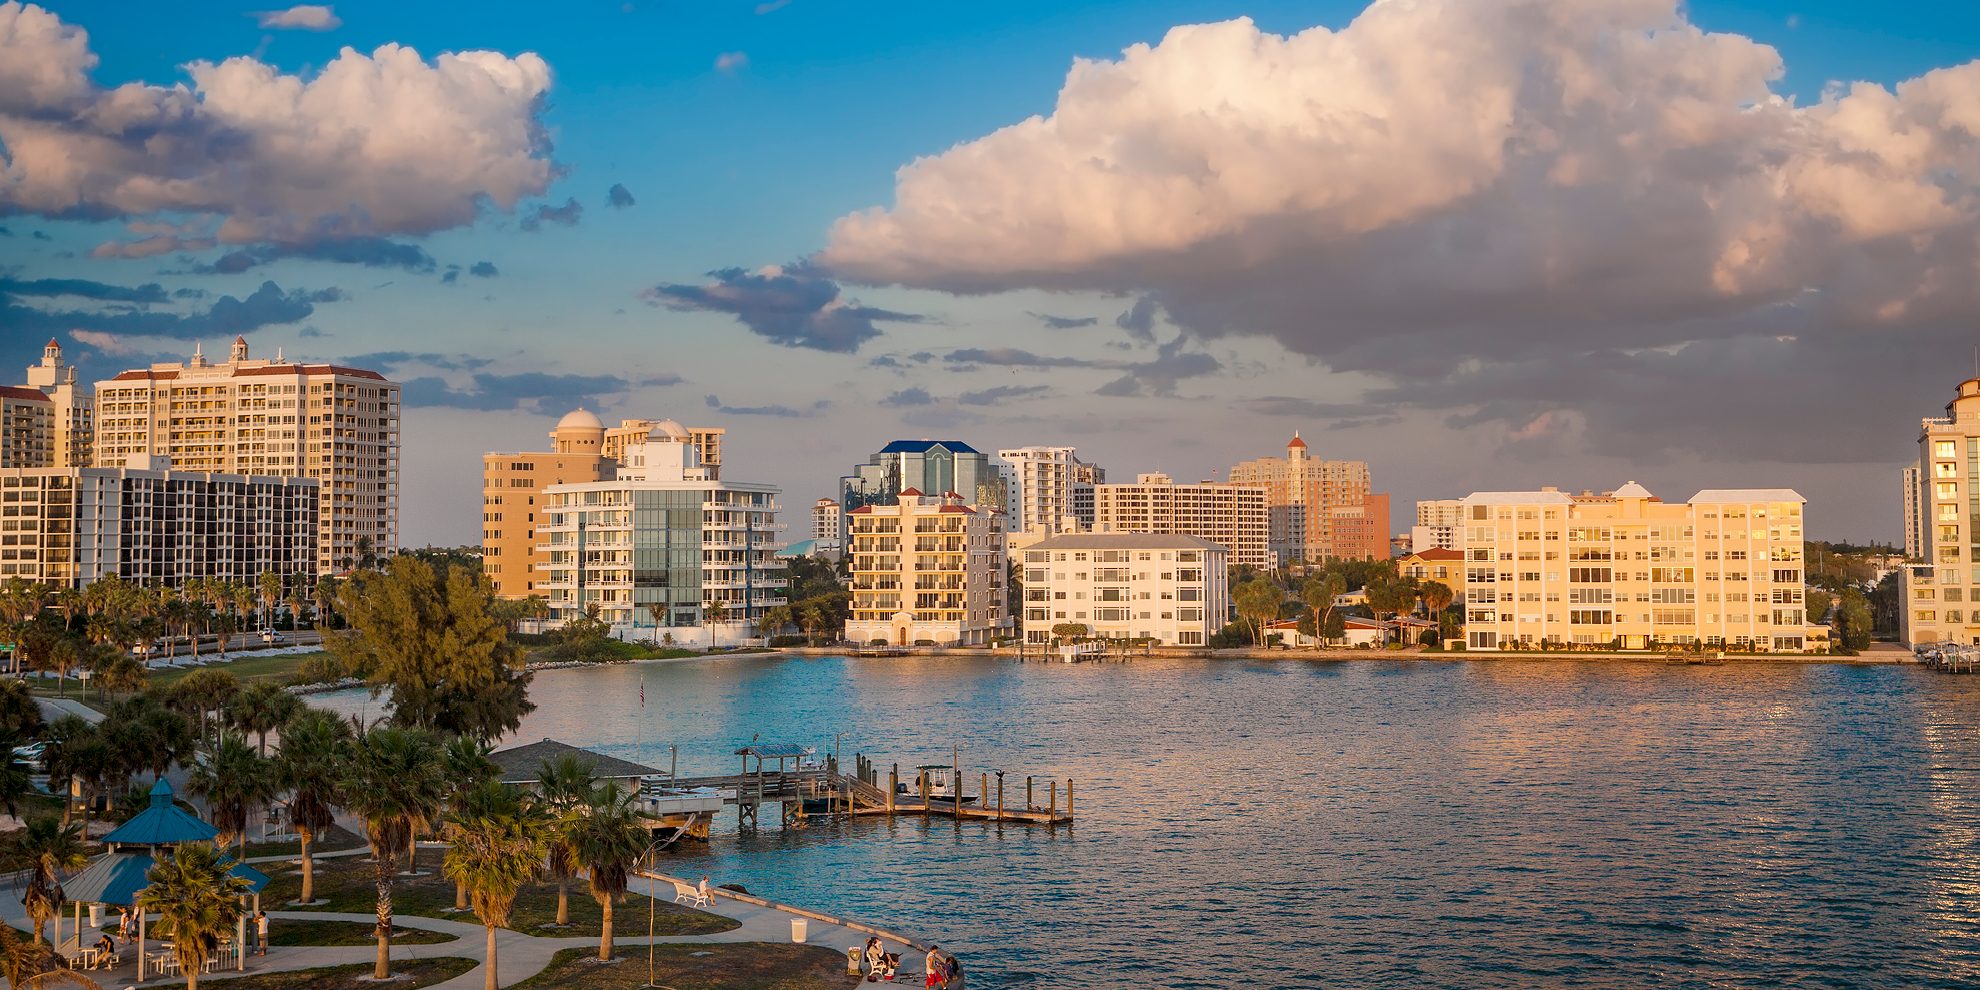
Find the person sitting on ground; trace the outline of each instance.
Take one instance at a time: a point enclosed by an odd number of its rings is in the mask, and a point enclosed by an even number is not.
[[[895,981],[900,962],[900,955],[896,953],[883,953],[881,971],[881,976],[884,981],[891,982]]]
[[[943,990],[954,990],[962,985],[962,966],[959,959],[953,955],[946,957],[942,985]]]

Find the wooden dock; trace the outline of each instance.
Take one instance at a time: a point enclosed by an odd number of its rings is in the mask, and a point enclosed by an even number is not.
[[[918,790],[900,787],[903,779],[898,763],[893,766],[883,784],[877,764],[856,753],[852,773],[844,773],[835,758],[828,758],[825,767],[789,767],[793,747],[749,747],[741,774],[669,778],[664,787],[684,791],[707,789],[720,793],[723,805],[736,807],[739,826],[759,826],[763,808],[776,804],[783,825],[801,824],[812,817],[855,816],[915,816],[1047,826],[1071,825],[1074,818],[1074,787],[1072,779],[1026,777],[1006,795],[1004,773],[979,772],[974,795],[964,785],[971,782],[954,761],[946,767],[963,799],[959,802],[929,795],[925,780]],[[778,760],[776,770],[765,765],[764,760]]]

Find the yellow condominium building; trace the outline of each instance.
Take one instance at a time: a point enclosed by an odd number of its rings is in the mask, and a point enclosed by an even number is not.
[[[1633,481],[1612,493],[1573,495],[1557,490],[1475,493],[1463,499],[1467,647],[1472,650],[1535,649],[1544,644],[1639,650],[1692,642],[1719,648],[1768,652],[1803,652],[1810,637],[1803,610],[1803,497],[1789,489],[1705,490],[1683,503],[1666,503]]]
[[[400,457],[400,386],[374,371],[330,365],[250,359],[246,339],[237,336],[225,364],[211,364],[198,348],[186,363],[165,363],[125,372],[96,385],[93,463],[120,465],[136,454],[167,458],[179,471],[315,478],[321,483],[317,569],[324,573],[350,566],[367,550],[382,555],[397,549]]]
[[[1094,531],[1190,535],[1227,548],[1229,564],[1268,568],[1273,562],[1268,540],[1269,528],[1266,487],[1215,483],[1177,484],[1165,473],[1139,474],[1134,484],[1102,484],[1094,486]]]
[[[846,514],[853,586],[845,637],[856,643],[981,645],[995,640],[1009,628],[1006,594],[1006,555],[998,512],[981,512],[953,492],[931,497],[909,487],[892,502],[860,505]]]
[[[1386,500],[1380,505],[1379,520],[1367,520],[1381,539],[1373,547],[1365,537],[1342,541],[1335,531],[1336,509],[1363,507],[1373,491],[1367,462],[1323,459],[1310,456],[1307,443],[1296,433],[1287,445],[1284,458],[1261,458],[1234,465],[1228,477],[1232,485],[1262,486],[1266,490],[1269,513],[1269,547],[1280,565],[1321,561],[1329,557],[1387,558],[1388,517]],[[1243,563],[1233,547],[1233,563]]]
[[[1924,562],[1905,567],[1901,584],[1900,637],[1906,644],[1980,643],[1980,378],[1963,381],[1942,417],[1926,418],[1921,423],[1917,469],[1906,474],[1907,500],[1916,500],[1918,555]]]

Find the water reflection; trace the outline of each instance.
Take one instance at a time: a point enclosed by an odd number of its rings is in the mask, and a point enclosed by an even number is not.
[[[905,766],[946,759],[958,744],[967,776],[995,767],[1078,780],[1080,821],[1073,830],[877,818],[736,836],[726,819],[713,845],[678,854],[676,864],[791,900],[901,926],[965,950],[984,985],[1074,987],[1958,986],[1980,981],[1975,772],[1980,766],[1980,680],[1898,668],[1481,662],[1017,664],[999,660],[730,660],[541,673],[521,739],[554,737],[662,767],[676,743],[683,772],[731,771],[734,747],[755,735],[856,751]]]

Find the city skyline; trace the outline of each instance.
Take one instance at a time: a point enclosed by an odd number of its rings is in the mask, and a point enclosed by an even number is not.
[[[344,3],[294,29],[229,8],[131,10],[110,4],[0,5],[0,80],[0,367],[25,368],[55,336],[88,383],[247,337],[256,353],[371,368],[405,384],[402,543],[473,544],[482,454],[539,448],[546,429],[571,409],[725,426],[735,475],[780,485],[790,507],[830,493],[845,465],[895,439],[952,437],[980,449],[1065,444],[1124,479],[1150,471],[1193,482],[1278,451],[1298,431],[1323,458],[1367,461],[1401,532],[1414,501],[1549,482],[1597,490],[1629,476],[1658,491],[1791,486],[1819,507],[1811,537],[1897,542],[1903,525],[1892,479],[1915,455],[1907,435],[1957,381],[1920,354],[1965,361],[1980,300],[1957,274],[1980,213],[1972,188],[1933,176],[1974,174],[1958,121],[1980,108],[1978,12],[1861,10],[1840,3],[1380,4],[1157,3],[1066,12],[1041,4],[919,16],[882,4],[851,14],[796,0],[683,10],[643,2],[561,14],[558,25]],[[1341,113],[1379,111],[1399,124],[1387,138],[1343,128],[1325,152],[1294,139],[1300,120],[1245,68],[1275,68]],[[1191,106],[1176,82],[1200,75],[1224,87],[1218,95],[1258,141],[1237,158],[1183,125]],[[1634,42],[1569,102],[1511,86],[1510,64],[1551,83],[1616,37]],[[1475,13],[1443,26],[1422,11],[1504,8],[1551,32],[1512,32]],[[1411,80],[1389,89],[1338,68],[1345,54]],[[1665,117],[1638,118],[1606,98],[1655,91]],[[311,148],[285,116],[364,140]],[[229,174],[202,157],[223,134],[242,142]],[[1078,161],[1110,155],[1133,182],[1080,173]],[[1742,170],[1768,171],[1790,191],[1760,196]],[[1101,215],[1156,203],[1104,239]],[[417,124],[391,115],[387,98],[427,103]],[[115,139],[145,130],[170,138],[132,152]],[[1448,104],[1484,122],[1453,135]],[[1299,217],[1298,232],[1270,231],[1270,216]],[[1430,74],[1423,51],[1460,51]]]

